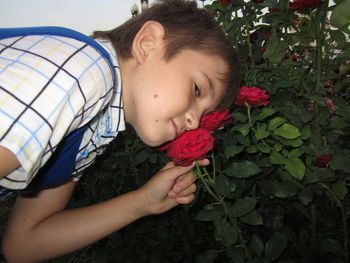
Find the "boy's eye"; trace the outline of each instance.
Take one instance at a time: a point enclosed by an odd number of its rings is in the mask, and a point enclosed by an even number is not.
[[[193,87],[194,93],[196,97],[200,97],[201,93],[201,90],[199,86],[195,83],[194,82]]]

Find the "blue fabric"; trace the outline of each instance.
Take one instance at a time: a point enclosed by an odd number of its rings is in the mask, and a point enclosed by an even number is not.
[[[43,167],[39,170],[33,181],[24,191],[33,191],[41,189],[53,187],[61,184],[66,182],[66,181],[70,180],[72,172],[75,166],[76,155],[77,155],[83,136],[87,126],[85,126],[74,131],[69,135],[60,143],[56,149],[53,154]]]
[[[115,81],[115,72],[113,68],[113,64],[109,54],[100,44],[93,39],[88,36],[74,30],[62,27],[50,26],[46,26],[44,27],[30,27],[8,28],[0,28],[0,39],[3,39],[13,37],[32,35],[53,35],[58,36],[69,37],[86,43],[93,47],[101,53],[107,60],[111,68],[113,76],[113,80]]]

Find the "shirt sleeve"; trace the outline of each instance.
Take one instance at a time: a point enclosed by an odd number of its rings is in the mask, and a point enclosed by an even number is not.
[[[96,117],[107,104],[112,95],[113,83],[112,73],[108,64],[96,50],[85,43],[65,37],[47,36],[29,36],[5,39],[0,41],[0,145],[8,149],[16,155],[22,167],[0,180],[0,185],[12,189],[23,189],[28,185],[36,173],[50,157],[61,140],[72,131],[84,125]]]

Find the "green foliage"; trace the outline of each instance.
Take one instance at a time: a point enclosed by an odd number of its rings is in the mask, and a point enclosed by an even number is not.
[[[242,63],[242,77],[244,85],[266,89],[271,98],[269,107],[232,107],[234,124],[227,128],[216,132],[216,145],[211,167],[199,177],[197,199],[193,205],[177,208],[163,215],[144,218],[91,246],[51,262],[153,262],[195,262],[202,263],[223,262],[246,263],[311,263],[316,262],[339,263],[349,262],[350,166],[350,85],[349,4],[349,0],[339,0],[331,7],[326,0],[319,6],[295,12],[288,10],[288,0],[266,0],[261,3],[250,1],[233,0],[230,5],[214,1],[208,8],[216,12],[218,23],[230,38],[237,51]],[[81,180],[69,207],[79,207],[102,201],[139,187],[167,161],[164,155],[146,147],[131,134],[121,134],[109,150]],[[331,154],[334,158],[323,165],[317,164],[316,159],[323,154]],[[329,99],[335,107],[326,106]]]
[[[327,0],[317,7],[294,12],[288,9],[288,0],[256,2],[247,1],[234,1],[230,4],[214,3],[208,7],[218,12],[218,22],[231,38],[242,62],[243,84],[249,87],[254,86],[267,90],[271,98],[269,107],[232,107],[235,124],[215,135],[219,140],[215,154],[215,174],[208,173],[203,176],[204,192],[212,196],[212,203],[207,204],[197,215],[196,220],[212,222],[215,227],[218,219],[225,220],[225,228],[217,229],[212,234],[217,243],[215,258],[210,258],[210,262],[240,262],[244,263],[261,262],[349,262],[349,243],[348,220],[350,212],[349,186],[350,176],[350,155],[349,124],[350,102],[349,75],[350,47],[347,33],[350,20],[347,0],[340,1],[330,7]],[[233,240],[229,243],[217,238],[219,230],[231,233]],[[323,162],[316,159],[324,154],[334,157]],[[266,11],[265,7],[274,8],[274,11]],[[221,187],[215,187],[219,178]],[[208,251],[215,253],[212,246]]]

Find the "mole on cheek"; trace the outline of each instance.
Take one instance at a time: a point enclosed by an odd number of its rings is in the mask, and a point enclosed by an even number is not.
[[[158,120],[156,120],[154,121],[158,122]]]
[[[156,98],[158,97],[158,94],[154,94],[153,97]]]

